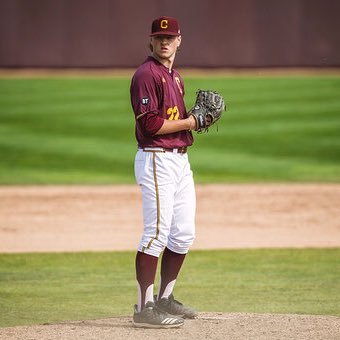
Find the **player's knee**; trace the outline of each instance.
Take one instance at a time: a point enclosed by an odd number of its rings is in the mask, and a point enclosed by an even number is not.
[[[195,236],[193,233],[192,235],[188,236],[187,236],[185,240],[181,240],[171,237],[170,236],[168,242],[167,247],[172,251],[181,254],[186,254],[193,243]]]

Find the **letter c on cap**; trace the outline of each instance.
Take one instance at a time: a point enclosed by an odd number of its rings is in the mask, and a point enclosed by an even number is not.
[[[168,28],[168,20],[164,19],[162,21],[161,19],[160,25],[162,29],[164,29]]]

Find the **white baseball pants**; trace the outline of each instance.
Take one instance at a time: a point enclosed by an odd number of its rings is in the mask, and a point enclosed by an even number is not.
[[[165,247],[176,253],[184,254],[188,252],[189,248],[192,244],[195,237],[195,220],[196,200],[193,176],[188,159],[188,153],[183,154],[175,152],[165,152],[157,148],[147,148],[143,150],[138,149],[135,159],[135,175],[137,183],[141,186],[143,212],[144,230],[142,238],[138,248],[139,251],[158,257]]]

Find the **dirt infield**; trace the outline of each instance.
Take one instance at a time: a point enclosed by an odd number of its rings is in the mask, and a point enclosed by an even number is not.
[[[141,199],[138,186],[133,185],[129,186],[0,186],[0,253],[23,252],[105,250],[135,250],[142,229],[141,208]],[[192,249],[282,247],[340,247],[340,184],[298,184],[238,185],[197,185],[197,238]],[[195,320],[187,320],[183,328],[171,330],[148,330],[132,328],[131,316],[25,327],[0,328],[0,339],[165,339],[309,339],[340,339],[340,318],[329,316],[252,314],[243,313],[200,313],[199,318]]]
[[[125,186],[52,186],[0,187],[0,253],[21,252],[125,250],[135,250],[142,230],[141,201],[140,191],[137,185]],[[197,236],[192,249],[291,247],[340,247],[340,184],[298,184],[238,185],[197,185]]]
[[[98,320],[64,322],[57,324],[24,327],[0,328],[0,338],[8,340],[21,339],[47,339],[51,340],[98,339],[103,340],[121,339],[130,340],[141,339],[145,340],[166,339],[179,339],[183,340],[204,339],[224,340],[228,339],[237,340],[272,340],[285,339],[314,340],[318,339],[327,340],[340,339],[340,318],[336,317],[296,315],[264,314],[232,313],[201,313],[196,320],[186,320],[183,328],[166,330],[156,329],[137,329],[132,326],[131,317],[110,318]]]

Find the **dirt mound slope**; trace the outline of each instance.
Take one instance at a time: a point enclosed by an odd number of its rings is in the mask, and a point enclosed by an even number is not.
[[[109,339],[122,339],[126,340],[139,339],[147,340],[156,339],[179,339],[183,340],[196,339],[231,339],[235,340],[254,339],[290,339],[309,340],[340,339],[340,318],[332,316],[264,314],[239,313],[200,313],[198,318],[194,320],[186,320],[184,326],[178,329],[141,329],[132,327],[131,317],[119,317],[96,320],[78,321],[73,321],[54,324],[6,328],[0,329],[0,338],[9,340],[20,339],[47,339],[51,340],[58,339],[70,340]]]

